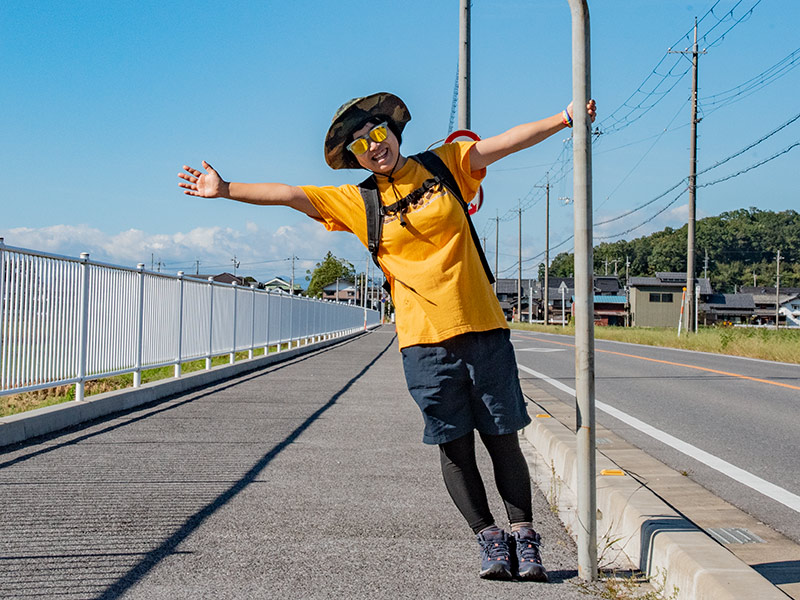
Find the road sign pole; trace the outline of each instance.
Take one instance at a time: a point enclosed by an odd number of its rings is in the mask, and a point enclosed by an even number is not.
[[[578,574],[585,581],[597,581],[597,556],[595,430],[593,307],[592,210],[591,183],[591,124],[586,108],[590,95],[590,33],[587,0],[568,0],[572,17],[572,63],[574,122],[573,132],[575,265],[575,367],[576,371],[578,488],[577,492],[578,514]]]

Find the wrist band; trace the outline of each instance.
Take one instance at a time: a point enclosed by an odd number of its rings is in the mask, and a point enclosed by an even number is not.
[[[566,109],[564,109],[562,113],[562,121],[565,126],[569,128],[572,128],[573,124],[573,120]]]

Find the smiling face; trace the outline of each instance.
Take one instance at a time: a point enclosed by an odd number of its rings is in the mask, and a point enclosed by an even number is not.
[[[369,149],[361,155],[355,155],[355,158],[361,167],[368,170],[379,174],[388,175],[402,167],[406,159],[400,153],[398,139],[389,127],[385,141],[377,142],[368,137]],[[366,135],[377,124],[369,122],[353,133],[352,140]]]

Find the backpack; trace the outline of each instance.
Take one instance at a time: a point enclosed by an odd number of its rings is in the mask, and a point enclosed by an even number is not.
[[[385,206],[381,202],[376,179],[373,174],[358,185],[365,206],[367,226],[368,249],[375,264],[381,268],[377,258],[381,240],[384,217],[388,214],[397,216],[402,227],[407,226],[403,216],[410,206],[416,203],[430,190],[438,186],[444,187],[457,199],[465,214],[472,238],[488,280],[491,285],[495,280],[481,246],[478,236],[471,219],[467,204],[464,200],[457,182],[448,168],[438,155],[431,150],[407,157],[420,164],[434,176],[425,180],[421,186],[391,205]],[[383,285],[384,290],[389,291],[388,280]]]

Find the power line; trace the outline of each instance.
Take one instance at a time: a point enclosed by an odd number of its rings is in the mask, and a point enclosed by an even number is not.
[[[754,77],[737,86],[728,90],[700,98],[702,105],[715,106],[714,111],[744,98],[763,88],[784,76],[790,71],[800,64],[800,47],[775,64]]]
[[[796,147],[800,145],[800,141],[798,141],[768,158],[763,160],[737,172],[714,181],[698,185],[697,187],[705,187],[726,181],[759,167],[787,153]]]
[[[598,124],[598,129],[604,134],[620,131],[637,121],[665,98],[691,69],[691,63],[687,64],[684,70],[679,69],[683,59],[680,55],[676,55],[673,61],[669,64],[670,50],[680,44],[682,40],[689,39],[694,27],[675,42],[632,94],[617,108]],[[731,30],[752,15],[753,11],[762,0],[758,0],[738,19],[733,16],[744,0],[740,0],[720,18],[713,12],[721,0],[717,1],[698,21],[699,25],[711,15],[718,21],[699,39],[708,48],[720,43]],[[711,42],[706,43],[710,34],[723,23],[735,19],[734,23],[726,30]],[[662,89],[671,78],[675,79],[667,89]],[[666,72],[659,72],[663,65],[666,69]]]

